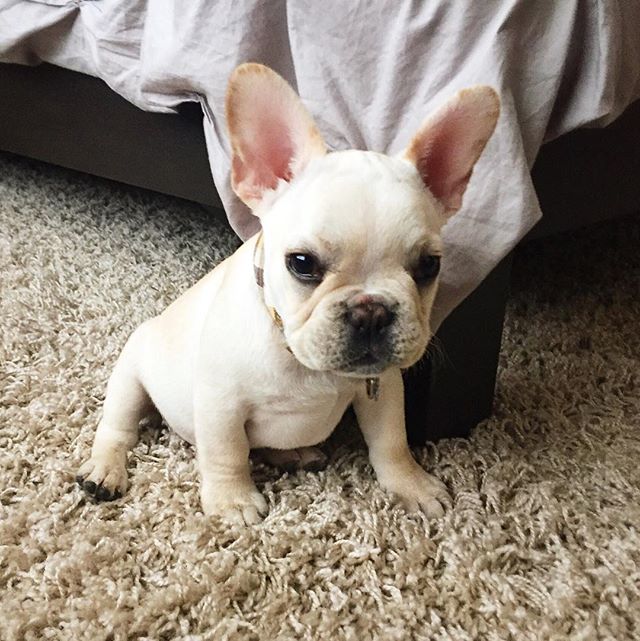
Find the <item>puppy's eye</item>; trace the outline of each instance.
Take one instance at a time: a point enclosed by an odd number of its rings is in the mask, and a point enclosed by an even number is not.
[[[426,284],[437,276],[440,270],[440,256],[427,254],[423,254],[416,265],[414,266],[412,275],[417,284],[420,285]]]
[[[317,283],[321,281],[324,275],[325,271],[321,265],[317,257],[309,253],[301,253],[295,252],[286,255],[286,265],[289,271],[298,279],[307,282]]]

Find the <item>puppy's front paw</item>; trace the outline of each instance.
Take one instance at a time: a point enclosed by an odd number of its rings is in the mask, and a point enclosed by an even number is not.
[[[77,484],[98,501],[110,501],[120,498],[127,489],[127,472],[124,464],[118,456],[108,457],[110,456],[99,457],[93,456],[80,467],[76,476]]]
[[[398,497],[406,509],[412,511],[422,510],[428,518],[437,518],[443,516],[445,507],[451,506],[451,497],[446,487],[440,480],[424,471],[421,467],[416,464],[409,473],[400,474],[386,480],[382,485],[388,490]]]
[[[228,522],[243,525],[249,525],[259,523],[268,511],[266,500],[255,487],[242,487],[219,483],[217,484],[203,484],[201,488],[201,500],[204,513],[209,516],[218,516]]]

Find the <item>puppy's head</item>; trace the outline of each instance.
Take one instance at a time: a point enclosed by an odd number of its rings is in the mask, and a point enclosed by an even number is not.
[[[297,359],[310,369],[331,371],[349,376],[373,377],[391,366],[408,367],[421,357],[431,336],[430,314],[437,286],[442,248],[440,232],[445,222],[459,209],[473,167],[494,129],[499,111],[499,101],[492,88],[480,86],[461,91],[425,121],[404,152],[396,157],[361,151],[328,152],[312,119],[290,86],[270,69],[254,63],[237,67],[230,80],[227,98],[227,115],[232,151],[232,183],[235,193],[260,217],[264,233],[264,294],[267,305],[274,307],[282,318],[286,340]]]

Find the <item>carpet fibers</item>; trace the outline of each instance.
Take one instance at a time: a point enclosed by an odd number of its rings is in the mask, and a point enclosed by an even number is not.
[[[54,639],[127,640],[415,639],[422,640],[628,640],[640,638],[640,226],[638,217],[529,245],[517,257],[505,333],[494,418],[477,427],[468,440],[446,440],[416,451],[419,461],[448,484],[455,504],[443,518],[432,522],[393,505],[374,481],[361,439],[351,425],[341,426],[326,447],[331,463],[325,472],[287,475],[260,465],[253,471],[271,509],[263,524],[246,528],[225,525],[200,513],[193,448],[165,429],[144,431],[129,460],[131,488],[120,501],[95,505],[74,484],[74,471],[88,455],[110,369],[128,334],[146,318],[158,312],[238,244],[225,225],[194,205],[6,155],[0,158],[0,640]]]

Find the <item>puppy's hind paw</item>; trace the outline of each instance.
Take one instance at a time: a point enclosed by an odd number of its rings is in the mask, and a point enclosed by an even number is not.
[[[327,467],[328,461],[328,456],[317,447],[303,447],[301,448],[287,450],[267,449],[257,450],[251,454],[258,460],[262,461],[270,465],[291,473],[301,470],[313,472],[321,471]]]
[[[115,461],[104,458],[92,457],[79,468],[76,477],[78,485],[98,501],[111,501],[122,497],[127,487],[127,472],[125,466],[119,461]]]

